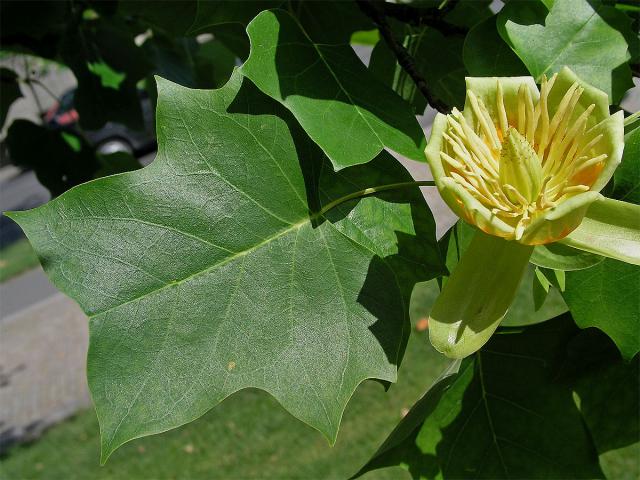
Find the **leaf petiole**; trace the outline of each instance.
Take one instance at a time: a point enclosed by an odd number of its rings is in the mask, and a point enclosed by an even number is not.
[[[347,201],[385,191],[409,187],[420,186],[435,186],[435,181],[430,180],[421,181],[401,182],[376,186],[357,191],[332,201],[326,205],[318,212],[317,216],[321,216],[337,206]]]

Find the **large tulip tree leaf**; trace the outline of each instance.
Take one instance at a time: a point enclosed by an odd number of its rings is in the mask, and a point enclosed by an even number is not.
[[[611,259],[606,259],[594,267],[583,270],[566,272],[566,289],[562,294],[577,324],[583,328],[596,327],[608,334],[614,341],[625,358],[629,359],[640,351],[640,267]]]
[[[626,30],[630,29],[626,15],[612,7],[600,5],[598,1],[578,0],[555,0],[552,4],[545,19],[544,7],[537,9],[525,5],[526,15],[522,12],[523,6],[518,2],[510,2],[499,14],[500,33],[522,60],[537,81],[544,73],[548,76],[559,71],[566,65],[570,68],[582,79],[606,92],[612,103],[617,103],[627,89],[633,86],[631,79],[631,71],[627,63],[630,57],[625,36],[629,36]]]
[[[399,465],[408,469],[414,478],[489,478],[493,479],[602,478],[595,447],[573,397],[571,385],[557,381],[556,377],[565,357],[566,342],[575,337],[576,327],[567,315],[546,323],[530,327],[522,331],[513,329],[492,337],[483,349],[463,361],[457,374],[447,377],[429,391],[412,409],[360,473],[379,468]]]
[[[368,162],[386,147],[410,158],[424,161],[424,134],[407,103],[370,73],[347,43],[315,43],[296,19],[283,10],[264,11],[250,23],[247,30],[251,41],[251,53],[242,70],[262,91],[280,102],[291,111],[311,138],[322,148],[337,169]]]
[[[158,156],[150,166],[134,172],[108,177],[76,187],[53,201],[34,210],[9,214],[24,228],[53,284],[77,301],[90,318],[89,383],[101,427],[103,461],[118,446],[134,438],[164,431],[194,420],[235,391],[249,386],[269,391],[291,413],[320,431],[334,442],[343,410],[358,383],[370,377],[394,382],[407,336],[409,299],[414,283],[442,274],[444,269],[435,238],[435,223],[419,191],[404,168],[385,152],[364,168],[357,167],[335,174],[329,161],[284,108],[260,92],[236,71],[227,85],[217,91],[193,90],[158,79]],[[397,183],[397,189],[362,199],[350,195],[364,188]]]

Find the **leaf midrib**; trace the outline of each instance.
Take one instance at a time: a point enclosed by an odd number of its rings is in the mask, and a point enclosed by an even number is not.
[[[163,290],[183,283],[195,277],[209,272],[247,255],[296,230],[298,230],[307,224],[311,224],[314,220],[323,219],[331,224],[331,222],[325,215],[326,213],[344,202],[391,189],[401,188],[414,186],[418,187],[422,182],[403,182],[399,183],[381,185],[350,193],[330,202],[318,211],[278,232],[266,238],[262,241],[244,250],[235,253],[214,264],[208,266],[181,279],[171,281],[160,287],[152,289],[139,296],[130,299],[118,304],[88,315],[89,320],[94,318]]]
[[[293,231],[300,228],[318,217],[313,215],[305,219],[289,226],[286,229],[282,230],[258,243],[246,249],[229,256],[220,261],[181,279],[172,281],[158,288],[149,291],[136,297],[103,310],[94,313],[88,316],[90,319],[109,312],[115,309],[136,301],[163,290],[183,283],[202,274],[206,273],[251,253]]]
[[[540,75],[546,74],[549,70],[555,63],[568,49],[574,45],[574,40],[591,21],[597,13],[595,10],[584,23],[576,30],[574,32],[571,36],[570,40],[560,51],[552,60],[542,73]]]

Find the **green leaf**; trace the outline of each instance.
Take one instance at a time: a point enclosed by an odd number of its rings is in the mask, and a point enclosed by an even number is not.
[[[445,271],[435,237],[435,223],[418,188],[401,165],[385,152],[364,168],[354,168],[335,174],[326,158],[287,111],[260,92],[236,71],[229,83],[218,91],[191,90],[160,79],[157,115],[159,151],[156,160],[144,169],[87,183],[35,210],[10,214],[26,232],[54,285],[76,300],[90,318],[89,383],[101,427],[103,462],[116,447],[134,438],[164,431],[194,420],[238,389],[255,386],[269,392],[289,411],[334,441],[344,407],[358,384],[368,377],[394,382],[408,334],[408,303],[414,282],[433,278]],[[366,187],[401,183],[375,196],[356,198],[351,194]]]
[[[97,178],[122,173],[139,169],[142,167],[138,160],[132,155],[126,152],[114,152],[114,153],[97,156],[101,166],[95,174],[93,178]]]
[[[115,71],[107,64],[103,62],[87,63],[89,71],[100,78],[101,85],[106,88],[111,88],[115,90],[119,89],[120,85],[126,76],[124,73]]]
[[[197,0],[164,0],[161,2],[154,2],[134,0],[120,0],[117,5],[119,15],[127,17],[131,17],[139,21],[156,31],[173,36],[184,36],[193,23],[195,19],[197,8]]]
[[[213,2],[206,0],[197,0],[197,10],[195,19],[189,29],[187,34],[194,35],[207,31],[212,27],[217,25],[234,23],[243,25],[247,25],[252,19],[262,11],[280,6],[284,4],[285,0],[245,0],[241,1],[233,0],[218,0]]]
[[[428,27],[415,27],[397,22],[393,22],[393,29],[396,36],[415,60],[415,65],[418,71],[424,78],[436,97],[450,106],[463,107],[466,93],[465,80],[466,71],[462,59],[463,38],[455,36],[446,37],[435,29]],[[416,114],[422,114],[426,107],[427,101],[419,91],[411,78],[397,62],[396,58],[385,42],[379,42],[373,50],[369,67],[371,72],[413,106]]]
[[[315,44],[296,20],[285,11],[275,10],[262,13],[249,24],[248,31],[252,45],[251,55],[241,69],[262,91],[280,102],[291,111],[311,138],[319,145],[331,160],[335,170],[368,162],[386,147],[415,160],[424,160],[425,136],[409,107],[400,97],[377,80],[365,67],[348,44]]]
[[[352,35],[358,31],[375,29],[375,25],[360,9],[355,1],[333,0],[325,0],[321,2],[304,0],[299,0],[291,3],[290,13],[295,16],[311,39],[317,43],[347,44],[351,42]]]
[[[455,25],[462,27],[470,28],[492,16],[492,11],[490,7],[492,0],[459,0],[452,10],[445,15],[444,20]],[[436,2],[435,6],[442,5],[442,2]]]
[[[539,9],[524,22],[521,2],[511,2],[499,13],[500,33],[522,60],[536,80],[540,80],[543,74],[549,76],[567,66],[586,82],[604,91],[609,95],[610,103],[618,103],[627,89],[633,86],[630,69],[627,62],[630,57],[625,36],[612,26],[620,22],[629,23],[624,14],[611,7],[601,5],[596,1],[580,0],[564,1],[554,1],[546,17],[540,14],[544,9]]]
[[[492,335],[505,315],[515,296],[527,266],[533,247],[514,242],[506,241],[498,237],[485,234],[478,230],[447,281],[430,314],[429,323],[430,341],[436,349],[447,356],[454,358],[463,358],[477,351]]]
[[[536,311],[540,309],[546,299],[551,287],[551,284],[544,275],[538,268],[535,268],[534,273],[533,284],[533,288],[534,308]]]
[[[0,90],[2,91],[2,95],[0,95],[0,130],[3,127],[9,110],[14,101],[22,96],[18,82],[18,78],[15,72],[7,68],[2,67],[0,70]]]
[[[198,83],[194,69],[193,57],[198,49],[198,45],[195,39],[173,38],[157,31],[153,36],[145,41],[141,48],[154,65],[153,73],[166,79],[184,86],[194,88],[198,86]]]
[[[91,147],[77,137],[73,137],[79,144],[80,149],[74,149],[63,136],[70,135],[60,131],[52,131],[21,118],[12,122],[7,134],[6,142],[12,162],[16,165],[34,170],[38,180],[44,187],[48,189],[53,197],[57,196],[74,186],[92,179],[99,168],[99,163]]]
[[[567,246],[557,242],[549,244],[536,246],[530,259],[530,262],[537,266],[551,269],[567,271],[579,270],[592,267],[603,261],[605,257]]]
[[[227,83],[234,69],[237,56],[233,53],[219,41],[215,39],[200,45],[194,58],[195,68],[198,79],[199,88],[219,88]]]
[[[577,334],[575,326],[568,315],[543,324],[522,329],[510,329],[503,335],[495,335],[483,349],[462,362],[459,373],[440,382],[416,404],[360,473],[383,467],[399,465],[410,471],[413,478],[489,478],[493,479],[602,478],[595,448],[574,400],[571,386],[556,381],[556,375],[565,357],[565,344]]]
[[[240,59],[244,61],[248,58],[250,50],[250,45],[248,36],[245,27],[240,24],[230,23],[232,24],[223,24],[215,26],[211,30],[216,40],[220,41],[225,46]]]
[[[611,197],[636,204],[640,204],[640,126],[625,135],[625,144],[624,151],[621,163],[616,170],[614,174],[614,188]]]
[[[598,453],[601,454],[633,444],[640,440],[640,372],[640,356],[636,356],[629,362],[623,360],[615,344],[602,332],[596,329],[586,329],[569,342],[567,359],[562,367],[559,380],[565,383],[571,383],[578,397],[578,404],[596,446]],[[640,463],[636,461],[636,470],[640,469]]]
[[[529,74],[523,63],[504,40],[499,35],[496,24],[497,15],[478,24],[470,30],[464,41],[463,54],[464,64],[470,76],[478,77],[491,76],[525,76]]]
[[[585,251],[634,264],[640,266],[640,205],[604,198],[591,204],[580,226],[560,242],[571,247]]]
[[[629,359],[640,351],[640,284],[640,267],[613,260],[607,259],[597,265],[588,269],[570,272],[566,273],[566,288],[562,294],[576,322],[581,328],[594,327],[599,328],[612,338],[625,358]]]
[[[596,368],[594,373],[583,378],[576,388],[580,401],[580,406],[599,453],[603,453],[638,442],[640,438],[640,418],[638,406],[640,402],[640,357],[636,356],[629,362],[620,361],[604,367]]]
[[[370,30],[358,30],[354,32],[351,36],[349,43],[353,45],[375,46],[380,39],[379,30],[375,29]]]

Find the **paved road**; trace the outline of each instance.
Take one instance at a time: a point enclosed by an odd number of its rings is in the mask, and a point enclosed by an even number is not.
[[[5,317],[30,306],[52,295],[57,291],[45,276],[41,268],[36,268],[0,285],[0,317]],[[49,192],[40,184],[32,171],[22,172],[12,167],[7,171],[5,166],[4,172],[0,176],[0,211],[30,209],[47,202],[50,198]],[[0,216],[0,245],[6,245],[23,236],[21,229],[12,221],[4,216]],[[148,164],[155,158],[155,152],[140,158],[141,163]]]

